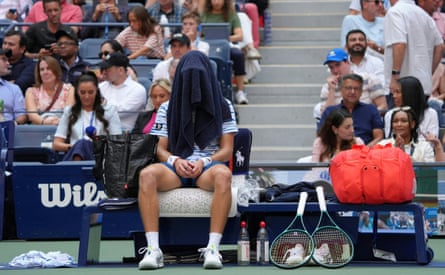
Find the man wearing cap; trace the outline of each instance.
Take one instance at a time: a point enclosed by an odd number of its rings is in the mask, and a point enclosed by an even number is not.
[[[352,114],[354,131],[355,136],[360,137],[369,148],[377,143],[384,138],[383,126],[383,122],[380,114],[375,105],[361,102],[361,98],[365,81],[360,75],[352,73],[348,73],[340,77],[338,84],[341,94],[341,101],[339,104],[327,107],[322,116],[319,124],[322,125],[331,111],[341,108]]]
[[[173,60],[179,59],[184,55],[191,50],[191,45],[190,40],[186,34],[179,33],[174,34],[169,42],[170,48],[171,57],[163,61],[159,62],[153,70],[153,81],[161,78],[170,79],[169,69]]]
[[[341,48],[334,48],[328,52],[325,62],[323,64],[328,66],[331,73],[327,79],[327,83],[323,85],[320,96],[322,101],[314,107],[314,117],[317,121],[317,129],[319,129],[321,125],[318,121],[327,107],[340,103],[342,96],[340,89],[339,82],[342,76],[353,73],[349,59],[349,57],[345,50]],[[361,94],[360,101],[366,103],[375,105],[381,113],[387,110],[387,104],[382,82],[380,81],[378,77],[370,73],[363,72],[358,73],[363,79],[363,91]]]
[[[34,72],[35,62],[31,59],[26,57],[25,55],[27,44],[27,37],[23,32],[15,30],[10,30],[4,35],[2,48],[11,50],[11,55],[8,59],[11,67],[9,74],[3,77],[4,79],[14,83],[19,86],[24,94],[27,89],[28,88],[34,85],[35,81],[34,76]]]
[[[45,20],[34,24],[29,27],[26,32],[26,35],[28,39],[28,49],[26,55],[30,58],[37,59],[43,56],[53,55],[56,50],[56,40],[55,33],[59,30],[64,30],[68,32],[72,31],[71,27],[61,24],[61,16],[62,10],[61,6],[60,1],[56,0],[43,0],[43,9],[48,18]]]
[[[147,101],[145,88],[140,84],[132,79],[127,73],[127,68],[129,65],[129,60],[127,56],[118,52],[116,52],[109,55],[108,59],[104,60],[100,65],[103,75],[104,81],[100,83],[99,87],[102,94],[108,104],[114,105],[117,107],[122,127],[124,131],[131,131],[133,128],[139,112],[143,111]]]
[[[62,81],[66,83],[71,83],[74,87],[78,77],[82,74],[82,72],[86,71],[90,65],[89,63],[84,61],[78,54],[79,50],[78,45],[78,39],[76,34],[72,31],[60,30],[56,32],[55,36],[57,40],[57,53],[59,57],[59,62],[61,66],[62,70]]]
[[[3,79],[3,76],[9,73],[9,65],[8,58],[12,52],[9,50],[0,49],[0,116],[0,120],[14,120],[18,124],[24,124],[27,120],[23,94],[21,90],[18,86]]]

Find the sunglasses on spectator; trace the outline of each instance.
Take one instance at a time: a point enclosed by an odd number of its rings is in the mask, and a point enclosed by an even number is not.
[[[374,2],[375,4],[376,5],[383,4],[383,1],[377,0],[371,1],[373,0],[369,1],[365,1],[368,2]]]
[[[109,55],[111,53],[107,51],[103,51],[105,52],[101,52],[98,54],[99,58],[103,59],[102,58],[104,55],[105,57]]]
[[[404,106],[400,107],[396,107],[392,109],[395,111],[407,111],[411,110],[411,107],[409,106]]]

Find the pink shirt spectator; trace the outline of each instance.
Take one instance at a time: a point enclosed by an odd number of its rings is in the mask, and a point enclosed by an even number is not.
[[[129,27],[126,28],[114,39],[119,42],[123,48],[127,48],[131,53],[138,51],[143,46],[147,47],[151,49],[149,53],[147,54],[147,58],[157,58],[162,59],[165,55],[163,35],[161,28],[159,25],[155,27],[155,32],[147,37],[141,35],[134,31]]]
[[[323,145],[321,141],[321,140],[318,136],[314,141],[313,143],[312,154],[312,162],[329,162],[334,156],[333,156],[330,158],[326,158],[320,161],[319,161],[320,157],[320,156],[325,149],[324,143]],[[364,144],[363,140],[360,138],[359,137],[355,137],[355,144],[362,145]]]
[[[44,91],[42,87],[32,87],[26,92],[30,92],[33,94],[37,108],[39,112],[43,112],[50,104],[52,100],[48,93]],[[62,89],[59,96],[49,111],[49,112],[53,112],[60,111],[59,117],[61,116],[64,109],[68,100],[69,96],[70,89],[72,89],[72,85],[68,83],[64,83]]]
[[[66,2],[67,1],[61,1],[63,2],[62,6],[61,23],[77,23],[82,22],[83,16],[82,10],[78,5],[74,5]],[[30,10],[28,15],[23,22],[28,22],[35,23],[43,21],[47,19],[47,17],[43,10],[42,1],[39,1],[34,4]]]

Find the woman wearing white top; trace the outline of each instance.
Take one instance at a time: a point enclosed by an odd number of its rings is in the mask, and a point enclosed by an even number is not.
[[[394,104],[396,107],[407,106],[411,107],[419,121],[419,128],[422,134],[426,135],[431,134],[439,137],[439,124],[438,115],[436,111],[427,105],[425,97],[421,83],[417,78],[410,76],[398,78],[397,82],[398,86],[396,89],[390,91],[394,99]],[[392,136],[391,129],[391,117],[393,110],[389,110],[385,115],[384,119],[385,131],[385,137],[388,138]],[[425,136],[421,135],[418,137],[423,140]]]
[[[73,106],[66,107],[56,131],[53,143],[54,150],[61,152],[67,152],[62,160],[94,160],[93,149],[91,139],[98,135],[113,135],[122,134],[122,130],[117,108],[111,105],[102,105],[102,97],[98,85],[98,79],[94,72],[86,72],[79,77],[75,91],[75,102]]]
[[[402,106],[394,109],[391,116],[391,131],[393,135],[391,138],[383,140],[378,144],[384,145],[389,143],[396,147],[398,147],[411,156],[413,162],[427,162],[442,161],[443,157],[443,148],[441,143],[433,136],[427,136],[427,140],[423,140],[419,139],[419,135],[417,119],[415,112],[410,106]]]

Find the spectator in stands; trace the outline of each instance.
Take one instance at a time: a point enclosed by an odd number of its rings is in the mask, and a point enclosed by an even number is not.
[[[439,136],[439,119],[436,111],[427,105],[422,86],[420,82],[416,77],[408,76],[397,79],[397,87],[391,90],[392,95],[396,109],[403,106],[409,106],[416,115],[419,130],[424,134],[428,134],[430,133],[436,136]],[[392,136],[391,129],[391,119],[393,110],[389,110],[384,117],[385,133],[385,137],[388,138]],[[425,139],[421,134],[418,138]]]
[[[0,112],[1,120],[14,120],[18,124],[24,124],[27,120],[27,116],[25,110],[24,98],[22,92],[18,86],[2,79],[3,76],[7,74],[9,70],[8,56],[12,53],[8,50],[0,49],[0,100],[2,104]]]
[[[178,65],[180,61],[180,59],[175,59],[170,63],[169,72],[169,79],[172,84],[173,82],[176,71]]]
[[[54,58],[50,56],[43,56],[37,63],[35,67],[35,78],[36,82],[34,86],[27,89],[25,94],[26,108],[30,122],[33,124],[42,125],[55,125],[59,124],[59,120],[65,107],[70,106],[74,103],[74,87],[69,83],[64,83],[62,80],[62,70],[58,61]]]
[[[442,0],[436,1],[437,5],[436,6],[436,10],[433,12],[432,17],[435,22],[438,29],[444,41],[445,39],[445,13],[441,11],[441,6],[442,8],[444,1]]]
[[[182,33],[177,33],[172,36],[169,43],[170,47],[171,57],[163,61],[159,62],[153,70],[153,80],[161,79],[162,78],[166,79],[170,79],[170,75],[169,70],[170,66],[174,59],[180,59],[184,55],[191,50],[191,45],[190,40],[188,36]]]
[[[167,23],[169,24],[174,23],[178,23],[178,24],[182,22],[182,16],[188,11],[173,0],[158,0],[148,8],[148,12],[158,23],[163,24]],[[175,33],[180,32],[180,28],[174,28],[169,27],[170,33]],[[166,36],[166,32],[164,30],[164,38],[169,39],[171,38]]]
[[[154,124],[155,124],[157,111],[159,110],[160,105],[170,99],[171,87],[170,81],[167,79],[161,79],[154,80],[151,86],[148,93],[148,102],[146,108],[146,110],[140,113],[137,118],[132,133],[145,134],[149,134]]]
[[[139,57],[156,58],[161,59],[165,56],[163,36],[160,25],[148,13],[144,7],[137,6],[131,9],[128,14],[128,19],[130,26],[124,29],[115,39],[121,44],[123,48],[127,48],[130,52],[129,59],[134,59]]]
[[[416,5],[413,0],[391,0],[392,6],[388,11],[385,18],[384,32],[385,42],[385,54],[384,58],[385,72],[385,84],[390,90],[397,89],[397,78],[405,76],[414,76],[419,79],[422,85],[425,95],[429,96],[432,92],[432,73],[436,68],[442,57],[442,52],[443,40],[432,18],[421,8]]]
[[[201,23],[230,23],[231,33],[229,41],[233,43],[237,43],[243,40],[243,32],[241,28],[241,24],[233,5],[232,0],[206,0],[205,10],[201,15]],[[245,57],[243,52],[238,47],[231,47],[230,57],[233,63],[233,68],[237,90],[235,93],[235,101],[239,104],[248,104],[248,100],[244,90],[244,79],[246,74],[245,67]]]
[[[45,5],[50,2],[58,2],[61,10],[60,19],[60,23],[81,23],[83,18],[82,9],[78,5],[74,5],[70,3],[66,0],[43,0],[35,3],[30,10],[28,15],[24,21],[28,23],[36,23],[47,20],[49,16],[45,9]],[[77,34],[79,30],[79,26],[70,26]]]
[[[199,30],[201,22],[201,18],[197,12],[188,12],[183,15],[182,20],[182,33],[188,36],[188,37],[191,42],[191,50],[199,50],[208,56],[210,45],[206,42],[201,40],[200,37],[201,34]]]
[[[356,29],[360,29],[365,33],[368,40],[367,43],[368,50],[373,51],[373,54],[380,56],[382,58],[384,56],[381,56],[384,52],[384,39],[383,35],[384,19],[383,17],[379,17],[379,11],[382,5],[382,2],[378,0],[374,1],[364,0],[359,0],[362,7],[362,13],[355,15],[346,15],[343,20],[341,34],[341,46],[344,47],[346,46],[346,34],[350,31]]]
[[[139,112],[143,110],[146,104],[146,92],[144,86],[133,80],[128,76],[127,69],[129,65],[129,59],[124,54],[117,52],[110,54],[108,58],[101,63],[101,67],[105,81],[101,82],[99,86],[103,97],[107,104],[115,105],[118,110],[123,131],[131,131],[133,128]]]
[[[84,21],[86,22],[109,23],[126,22],[127,20],[126,14],[127,10],[118,6],[115,0],[99,0],[95,6],[86,14]],[[117,27],[107,26],[101,27],[95,26],[93,27],[84,27],[82,28],[80,37],[83,39],[88,38],[98,38],[113,39],[122,31],[123,27]]]
[[[391,132],[393,135],[389,138],[381,141],[378,143],[383,145],[388,144],[392,144],[394,147],[398,147],[411,156],[412,160],[416,162],[427,162],[442,161],[444,153],[442,144],[435,135],[427,136],[426,139],[419,139],[419,135],[421,135],[418,130],[418,125],[419,125],[417,117],[414,111],[408,106],[394,108],[394,109],[391,115]]]
[[[335,48],[328,52],[324,65],[329,66],[330,74],[327,79],[327,83],[322,86],[320,97],[322,101],[314,106],[314,117],[317,121],[323,115],[325,109],[329,106],[337,104],[342,100],[343,94],[340,83],[343,76],[356,72],[352,70],[348,59],[348,55],[342,48]],[[360,87],[360,96],[359,98],[361,102],[375,105],[379,111],[383,113],[387,110],[387,104],[385,95],[382,84],[374,74],[370,74],[363,72],[365,73],[358,73],[364,81]],[[322,125],[319,124],[317,128],[318,128]]]
[[[354,130],[352,114],[343,109],[335,109],[326,118],[318,133],[317,137],[314,141],[312,149],[312,162],[329,162],[335,155],[341,151],[351,149],[353,144],[364,144],[360,137],[354,137]]]
[[[108,58],[111,53],[118,52],[124,54],[124,50],[120,44],[115,40],[109,40],[103,41],[100,47],[100,51],[98,55],[98,57],[102,60],[106,60],[106,58]],[[130,63],[127,69],[128,76],[129,75],[134,81],[138,81],[137,74],[134,68],[133,68]],[[100,82],[104,80],[100,71],[100,69],[97,73]]]
[[[62,81],[66,83],[70,83],[75,85],[78,77],[84,72],[88,70],[91,65],[80,57],[78,53],[79,53],[78,39],[76,34],[73,31],[67,32],[63,30],[58,30],[55,35],[57,40],[57,52],[59,57],[59,61],[62,69]]]
[[[361,102],[360,99],[363,89],[364,80],[359,74],[346,74],[340,78],[339,84],[342,96],[342,100],[340,104],[327,107],[321,118],[320,125],[323,125],[331,111],[341,108],[352,114],[354,125],[354,130],[355,136],[360,137],[367,146],[372,146],[379,142],[384,137],[383,128],[383,123],[379,112],[375,105]]]
[[[26,15],[26,12],[30,9],[33,4],[33,0],[3,0],[1,1],[0,2],[0,19],[6,19],[18,21],[23,21]]]
[[[3,77],[3,79],[7,80],[19,86],[24,95],[27,88],[31,87],[35,81],[34,76],[34,72],[35,62],[31,59],[26,57],[25,55],[27,44],[27,39],[26,35],[22,32],[14,30],[10,30],[4,35],[3,41],[2,48],[11,50],[11,55],[8,59],[9,63],[11,67],[9,74]]]
[[[235,3],[238,7],[238,12],[242,12],[246,14],[250,20],[251,22],[251,28],[252,40],[253,45],[255,48],[259,48],[260,44],[260,37],[259,30],[260,24],[259,13],[257,5],[255,3],[251,3],[246,1],[247,2],[241,3]]]
[[[361,0],[351,0],[351,2],[349,8],[349,14],[354,15],[360,14],[362,9],[361,2]],[[385,16],[387,8],[388,10],[390,6],[390,0],[376,0],[382,2],[382,4],[380,7],[378,16],[383,17]],[[374,0],[367,0],[370,1],[376,1]]]
[[[203,267],[207,269],[222,269],[222,258],[219,252],[219,246],[231,204],[231,189],[232,173],[226,164],[233,154],[234,134],[238,131],[233,107],[228,100],[223,97],[218,81],[213,73],[208,57],[198,51],[190,51],[180,60],[174,82],[170,100],[160,106],[156,120],[156,126],[150,133],[159,136],[157,151],[157,156],[161,163],[156,163],[148,166],[141,171],[139,178],[139,188],[138,203],[147,241],[147,250],[145,256],[139,263],[139,269],[156,269],[164,266],[162,252],[159,246],[159,218],[158,191],[166,191],[178,188],[192,186],[214,192],[211,210],[209,241],[206,248],[200,249],[204,260]],[[192,104],[188,99],[192,94],[194,98],[203,99]],[[193,89],[195,82],[208,84],[201,86],[197,89]]]
[[[61,152],[67,152],[62,160],[94,160],[93,148],[91,140],[97,135],[113,135],[122,134],[119,117],[116,107],[111,105],[103,104],[102,100],[101,93],[98,87],[98,80],[94,72],[86,72],[79,77],[75,90],[75,101],[74,105],[67,106],[64,110],[63,115],[54,136],[53,146],[54,150]]]
[[[350,65],[352,70],[357,73],[363,73],[374,74],[379,80],[382,85],[384,84],[384,69],[383,71],[384,64],[382,60],[374,56],[367,53],[368,41],[366,35],[363,31],[358,29],[355,29],[348,32],[346,36],[346,46],[349,56]]]
[[[26,35],[28,39],[28,49],[26,55],[30,58],[34,59],[38,59],[44,56],[53,55],[57,50],[55,34],[58,30],[73,31],[70,27],[63,25],[61,21],[62,7],[59,0],[42,0],[44,13],[47,15],[47,19],[34,24],[29,27],[26,32]],[[41,2],[37,2],[35,5],[39,4]]]

